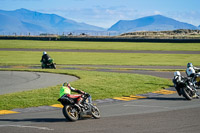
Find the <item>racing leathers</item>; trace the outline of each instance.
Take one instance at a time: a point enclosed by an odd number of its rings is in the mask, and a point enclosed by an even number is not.
[[[76,102],[79,106],[82,106],[81,103],[83,101],[82,94],[84,94],[86,93],[80,90],[78,90],[68,85],[67,86],[63,85],[60,89],[60,97],[67,95],[66,96],[68,97],[77,99]],[[73,94],[75,95],[71,94],[71,91],[79,93],[80,94]]]
[[[186,73],[188,77],[192,77],[192,81],[195,85],[199,84],[198,82],[197,84],[196,78],[199,77],[199,73],[197,72],[200,72],[200,68],[199,68],[192,66],[190,68],[189,66],[186,70]],[[194,86],[196,87],[198,86]]]
[[[186,70],[186,72],[187,76],[192,77],[194,76],[196,72],[200,71],[200,68],[199,68],[192,66],[190,68],[189,66]]]
[[[179,87],[178,85],[177,87],[178,82],[182,81],[182,80],[184,77],[180,75],[175,75],[177,76],[174,76],[173,80],[172,80],[174,84],[175,88],[176,89],[179,96],[181,95],[181,91]]]
[[[49,59],[50,59],[50,56],[48,54],[44,54],[42,57],[41,62],[44,62],[42,63],[47,64]]]

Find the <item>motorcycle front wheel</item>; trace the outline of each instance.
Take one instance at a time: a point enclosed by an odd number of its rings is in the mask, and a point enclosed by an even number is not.
[[[193,98],[193,91],[192,93],[190,89],[189,91],[189,89],[185,87],[186,88],[182,88],[182,93],[184,97],[188,100],[192,100]]]
[[[51,65],[51,68],[56,69],[56,66],[53,62]]]
[[[67,120],[68,119],[70,121],[77,121],[79,117],[79,115],[77,109],[75,108],[71,105],[65,105],[63,108],[63,114]]]
[[[93,106],[91,112],[92,110],[91,114],[92,112],[92,117],[96,118],[94,119],[99,119],[100,117],[100,113],[99,109],[95,106]]]

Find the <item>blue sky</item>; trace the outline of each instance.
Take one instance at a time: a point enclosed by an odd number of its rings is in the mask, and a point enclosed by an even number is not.
[[[56,14],[66,18],[74,20],[79,22],[83,22],[101,27],[108,28],[115,23],[120,20],[131,20],[146,16],[149,16],[159,14],[178,20],[182,22],[186,22],[192,24],[196,26],[200,25],[200,0],[0,0],[0,10],[14,10],[24,8],[34,11],[42,12],[43,13]]]

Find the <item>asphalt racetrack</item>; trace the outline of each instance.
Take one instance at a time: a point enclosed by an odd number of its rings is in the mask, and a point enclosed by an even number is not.
[[[0,71],[0,95],[9,93],[16,92],[25,91],[35,89],[48,87],[53,86],[57,86],[55,85],[61,84],[68,81],[69,82],[79,79],[73,76],[57,74],[50,73],[34,72],[29,72],[11,71]]]
[[[190,132],[195,133],[199,133],[200,129],[200,123],[199,125],[200,117],[200,108],[199,99],[194,99],[191,101],[187,101],[182,97],[180,97],[176,94],[171,94],[167,95],[157,94],[145,94],[146,98],[137,100],[125,101],[111,101],[107,100],[106,102],[97,102],[97,106],[98,106],[101,112],[101,119],[96,120],[94,119],[88,119],[80,120],[76,122],[70,122],[65,119],[62,113],[62,109],[60,108],[48,107],[46,106],[34,108],[29,108],[24,110],[16,109],[12,110],[20,112],[19,114],[14,114],[0,115],[0,132],[16,133],[27,133],[27,131],[30,133],[40,132],[45,133],[60,133],[64,132],[75,133],[83,133],[87,132],[96,133],[119,133],[123,132],[128,133],[153,133],[157,132],[164,133],[186,133]],[[19,86],[28,86],[24,85],[25,81],[29,81],[31,83],[37,81],[36,75],[43,75],[43,73],[21,72],[13,72],[7,71],[0,73],[8,76],[14,75],[13,80],[13,88],[15,83],[18,83]],[[73,79],[67,79],[69,80],[76,80],[76,78],[68,77]],[[42,81],[38,80],[38,85]],[[62,77],[64,75],[57,75]],[[6,84],[4,81],[4,87]],[[43,78],[50,77],[48,76]],[[20,81],[20,77],[22,78]],[[30,75],[27,77],[25,76]],[[52,79],[55,80],[56,78]]]
[[[195,99],[188,101],[174,93],[175,94],[170,94],[148,93],[149,94],[144,94],[145,98],[140,99],[136,100],[125,101],[115,100],[108,99],[104,101],[96,101],[97,105],[101,112],[101,118],[96,120],[88,118],[74,122],[70,122],[65,119],[62,113],[62,109],[58,108],[45,106],[37,108],[31,108],[23,110],[17,109],[12,110],[17,111],[21,113],[14,114],[0,115],[0,132],[13,133],[33,133],[37,132],[48,133],[111,133],[177,133],[200,133],[200,108],[199,99]],[[137,70],[123,71],[112,70],[98,69],[97,71],[117,72],[130,73],[135,73],[146,74],[166,78],[172,78],[174,73],[170,72],[157,72]],[[26,79],[14,78],[13,77],[14,83],[18,83],[22,85],[27,81],[31,81],[37,80],[37,76],[33,72]],[[4,84],[5,87],[10,85],[3,82],[0,82]],[[11,75],[11,72],[7,72],[7,76]],[[173,87],[168,90],[174,90]]]

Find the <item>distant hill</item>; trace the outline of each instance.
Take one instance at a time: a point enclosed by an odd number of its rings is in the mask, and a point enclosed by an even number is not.
[[[95,26],[83,23],[79,23],[75,21],[68,19],[62,17],[54,14],[48,14],[32,11],[25,9],[17,9],[19,10],[9,11],[0,10],[0,33],[8,34],[9,32],[10,34],[17,33],[17,34],[24,33],[38,34],[43,33],[56,33],[54,34],[66,32],[81,31],[86,31],[84,30],[91,31],[104,31],[105,29]]]
[[[194,30],[199,28],[195,26],[187,23],[180,22],[170,18],[160,15],[153,15],[155,16],[150,16],[141,18],[134,20],[121,20],[119,21],[108,29],[108,31],[116,31],[122,33],[132,32],[137,31],[166,31],[180,29],[190,29]]]

